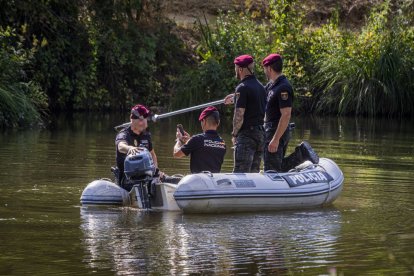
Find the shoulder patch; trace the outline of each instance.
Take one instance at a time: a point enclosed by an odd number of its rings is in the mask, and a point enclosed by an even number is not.
[[[284,100],[288,100],[289,96],[288,92],[284,91],[282,92],[281,93],[281,99]]]
[[[239,83],[236,87],[235,91],[238,92],[240,92],[240,89],[243,89],[247,86],[243,83]]]

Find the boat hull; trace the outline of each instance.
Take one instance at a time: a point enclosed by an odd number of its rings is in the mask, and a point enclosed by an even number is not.
[[[185,176],[178,184],[162,183],[155,184],[155,194],[150,195],[150,209],[158,210],[181,211],[188,213],[210,213],[266,211],[311,208],[328,205],[335,201],[342,191],[344,178],[341,170],[331,159],[321,158],[318,165],[304,164],[297,171],[286,173],[219,173],[215,174],[209,173],[194,174]],[[131,206],[139,208],[143,207],[138,186],[134,186],[130,193],[112,182],[103,179],[91,182],[84,190],[81,197],[81,205],[114,205]]]
[[[318,207],[331,204],[341,193],[344,178],[340,169],[332,160],[321,158],[320,164],[297,172],[282,174],[265,174],[261,173],[239,174],[201,174],[186,176],[179,184],[174,194],[175,199],[180,209],[188,213],[209,213],[282,210],[291,209],[297,209]]]
[[[83,191],[80,199],[83,206],[84,205],[118,205],[122,206],[130,204],[130,198],[127,191],[119,187],[119,186],[107,179],[101,179],[90,182],[87,186]]]

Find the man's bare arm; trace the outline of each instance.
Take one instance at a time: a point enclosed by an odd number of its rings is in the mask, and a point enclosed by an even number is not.
[[[154,149],[150,151],[154,164],[157,169],[158,167],[158,162],[156,154],[154,150]]]
[[[292,108],[290,107],[285,107],[287,108],[282,108],[280,109],[281,115],[281,117],[279,121],[278,126],[275,133],[273,137],[274,140],[279,141],[285,132],[288,126],[291,116],[291,112]]]
[[[119,141],[117,148],[118,146],[118,151],[124,154],[127,154],[129,150],[133,149],[134,148],[136,147],[130,146],[126,143],[128,142],[122,141],[120,143]]]
[[[232,93],[228,95],[224,98],[224,104],[227,105],[234,104],[234,99],[238,97],[239,95],[239,93],[237,92],[233,93]]]
[[[233,119],[233,130],[232,134],[233,136],[237,136],[243,124],[244,118],[245,108],[235,108]]]
[[[119,141],[117,148],[118,146],[118,151],[122,153],[127,154],[133,152],[130,150],[135,150],[137,153],[139,150],[139,148],[137,147],[132,146],[128,145],[125,141],[121,141],[120,143]],[[158,167],[158,162],[157,157],[154,150],[153,150],[149,152],[151,155],[155,166]]]
[[[183,147],[183,143],[187,143],[189,141],[190,137],[190,135],[186,132],[184,130],[184,134],[183,136],[178,128],[176,134],[177,140],[176,138],[176,143],[173,150],[173,157],[176,158],[180,158],[185,156],[185,155],[181,150],[182,145]]]
[[[175,158],[180,158],[185,156],[185,155],[181,150],[182,144],[178,138],[177,141],[174,147],[173,156]]]

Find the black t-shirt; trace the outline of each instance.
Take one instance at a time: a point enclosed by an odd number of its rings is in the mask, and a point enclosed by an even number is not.
[[[126,154],[119,152],[118,148],[118,144],[122,141],[126,142],[128,145],[137,147],[141,146],[147,148],[150,152],[153,149],[150,132],[146,131],[138,135],[132,131],[131,127],[129,127],[124,129],[118,133],[115,140],[116,148],[116,160],[117,166],[123,174],[124,168],[124,163],[126,156]]]
[[[266,110],[266,115],[265,119],[267,123],[270,122],[277,126],[281,117],[280,108],[292,107],[293,101],[293,91],[292,87],[290,83],[284,75],[282,75],[273,83],[269,82],[266,86],[267,99]]]
[[[216,131],[212,130],[207,130],[205,133],[194,135],[186,144],[181,147],[181,151],[187,156],[190,155],[190,167],[191,173],[198,173],[204,171],[209,171],[213,173],[219,173],[224,159],[224,156],[226,152],[226,148],[224,140],[220,137]]]
[[[238,97],[236,97],[235,108],[245,108],[244,119],[241,129],[246,129],[246,127],[263,125],[265,113],[266,99],[266,94],[265,90],[263,86],[257,79],[254,75],[250,75],[243,79],[240,84],[236,88],[236,93],[240,93]]]

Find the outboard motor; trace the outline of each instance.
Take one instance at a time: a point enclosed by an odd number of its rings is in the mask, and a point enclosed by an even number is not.
[[[124,162],[124,174],[125,176],[122,182],[121,187],[128,191],[135,189],[136,200],[139,208],[146,209],[151,208],[151,198],[155,197],[155,188],[154,177],[156,174],[156,169],[152,157],[150,153],[146,148],[142,148],[142,150],[138,152],[133,154],[129,154],[126,158]]]
[[[114,183],[109,179],[104,179],[96,180],[88,184],[82,193],[81,198],[82,205],[125,205],[137,204],[140,209],[147,209],[151,208],[151,199],[155,198],[155,182],[158,181],[156,169],[150,152],[144,147],[138,152],[127,156],[124,163],[124,176],[121,182],[118,168],[114,168],[111,170],[115,173],[116,183]],[[129,193],[132,189],[133,193]]]
[[[124,173],[127,179],[139,179],[147,177],[153,177],[155,173],[155,166],[152,157],[150,153],[146,148],[142,148],[142,150],[134,154],[130,154],[125,158],[124,165]]]

